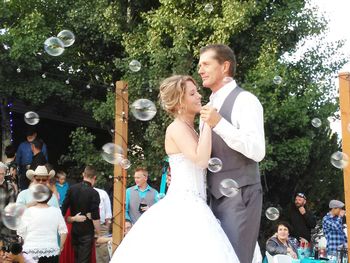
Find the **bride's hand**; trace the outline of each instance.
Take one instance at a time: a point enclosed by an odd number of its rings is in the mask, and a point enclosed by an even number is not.
[[[218,110],[213,107],[208,105],[204,105],[206,106],[203,106],[200,112],[200,118],[212,128],[213,128],[218,124],[222,117],[217,111]]]

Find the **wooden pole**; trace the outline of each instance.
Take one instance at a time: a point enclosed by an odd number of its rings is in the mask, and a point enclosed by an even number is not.
[[[127,176],[126,171],[122,169],[120,165],[115,165],[114,169],[113,206],[113,214],[114,216],[112,232],[113,246],[113,253],[121,242],[123,238],[125,221],[125,200],[126,180]],[[116,104],[115,113],[115,144],[122,147],[124,152],[124,158],[127,158],[128,130],[128,98],[127,83],[124,81],[116,81],[116,97],[115,106]]]
[[[342,152],[348,155],[346,156],[350,156],[350,72],[344,73],[339,73],[339,89],[340,111],[341,115],[342,137]],[[347,212],[349,220],[350,214],[350,165],[349,165],[343,169],[344,182],[345,204],[345,208]],[[347,229],[347,235],[350,239],[350,226]],[[350,246],[348,246],[348,255],[350,255]]]

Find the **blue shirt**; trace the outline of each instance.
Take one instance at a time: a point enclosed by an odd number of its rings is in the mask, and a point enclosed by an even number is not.
[[[17,204],[21,204],[26,205],[34,201],[32,192],[30,189],[26,189],[22,191],[18,194],[18,196],[16,202]],[[59,208],[59,204],[57,199],[55,195],[56,194],[52,194],[52,196],[50,200],[49,200],[47,204],[54,207]]]
[[[337,216],[333,216],[331,213],[327,213],[326,216],[324,216],[322,224],[323,226],[323,230],[326,237],[327,243],[327,253],[334,252],[336,252],[338,247],[346,243],[346,237],[343,228],[342,218]]]
[[[151,190],[151,188],[148,184],[147,187],[143,191],[139,189],[138,185],[131,187],[126,190],[126,201],[125,218],[131,221],[131,219],[129,213],[130,194],[131,189],[135,189],[138,191],[140,199],[142,199],[146,197],[147,192]],[[155,190],[154,202],[156,203],[159,199],[158,196],[158,192]]]
[[[16,157],[16,163],[21,166],[31,164],[33,156],[33,153],[31,149],[31,143],[27,141],[23,141],[19,146],[17,150]],[[42,151],[48,161],[48,159],[47,148],[45,142],[43,145]]]
[[[62,205],[66,195],[69,188],[69,184],[66,182],[62,185],[57,182],[56,183],[56,188],[58,192],[59,196],[59,204],[61,208]]]

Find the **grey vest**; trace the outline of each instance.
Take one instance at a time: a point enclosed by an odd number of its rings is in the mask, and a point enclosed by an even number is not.
[[[260,176],[258,163],[246,157],[242,154],[228,147],[224,140],[214,132],[212,134],[212,150],[211,157],[218,157],[223,163],[221,171],[213,173],[208,170],[207,183],[209,192],[217,199],[223,196],[219,189],[220,182],[224,179],[230,178],[236,181],[239,187],[260,183]],[[234,103],[238,95],[244,90],[237,86],[226,98],[219,112],[223,118],[231,123],[231,115]]]
[[[140,199],[139,192],[134,186],[130,188],[130,196],[129,209],[129,213],[132,223],[135,223],[139,218],[139,217],[143,214],[139,212],[139,207],[141,202],[142,203],[147,204],[150,208],[155,202],[155,197],[156,191],[152,188],[150,186],[150,189],[146,194],[145,198]]]

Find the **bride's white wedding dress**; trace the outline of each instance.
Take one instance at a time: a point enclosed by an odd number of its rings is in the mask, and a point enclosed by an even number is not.
[[[113,255],[111,263],[165,263],[235,263],[239,261],[227,237],[221,227],[219,223],[206,203],[205,172],[188,159],[182,154],[175,154],[169,155],[169,161],[171,169],[171,184],[165,197],[145,212],[131,229]]]

